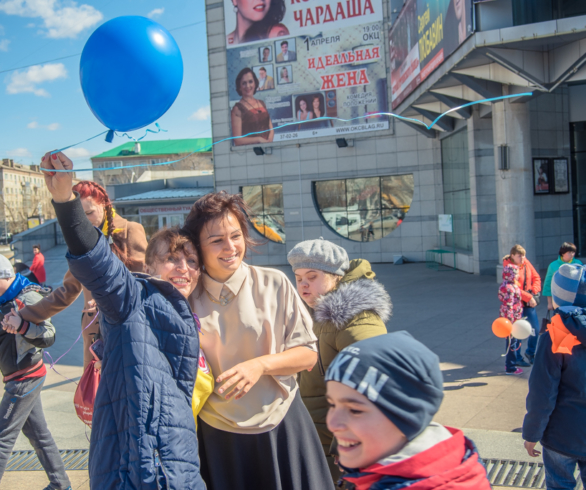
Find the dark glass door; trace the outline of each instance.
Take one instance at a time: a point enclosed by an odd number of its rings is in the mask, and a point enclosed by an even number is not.
[[[586,256],[586,122],[579,122],[577,123],[571,123],[571,155],[572,177],[572,195],[574,215],[574,225],[575,243],[578,249],[578,256]]]

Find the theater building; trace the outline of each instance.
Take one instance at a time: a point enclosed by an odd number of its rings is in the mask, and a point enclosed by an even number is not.
[[[566,0],[406,0],[292,0],[271,2],[272,9],[246,30],[242,19],[249,15],[245,2],[206,0],[215,182],[217,191],[241,192],[253,211],[250,218],[258,235],[267,238],[249,262],[261,265],[286,264],[286,253],[299,241],[323,237],[344,247],[352,258],[361,257],[375,262],[439,260],[474,274],[494,274],[500,259],[516,243],[523,244],[531,261],[543,268],[554,259],[563,240],[575,242],[581,255],[586,252],[586,3]],[[439,249],[452,252],[444,255],[425,253]]]

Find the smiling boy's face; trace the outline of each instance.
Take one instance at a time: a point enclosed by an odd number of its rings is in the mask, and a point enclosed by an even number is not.
[[[337,439],[340,464],[348,468],[367,468],[376,462],[400,451],[408,441],[405,435],[371,402],[366,397],[355,390],[341,383],[334,381],[328,381],[326,397],[330,408],[327,415],[327,427]]]

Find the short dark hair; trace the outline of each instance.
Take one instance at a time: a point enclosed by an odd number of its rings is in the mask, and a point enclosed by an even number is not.
[[[40,244],[34,244],[32,248],[35,249],[35,248],[39,250],[40,251],[41,251],[41,247]]]
[[[288,41],[284,40],[285,41],[282,41],[280,45],[282,46],[285,45],[289,46],[288,45]]]
[[[267,71],[265,67],[262,67],[258,70],[261,71],[265,71],[266,72]]]
[[[249,208],[240,194],[230,194],[224,191],[207,194],[196,201],[186,219],[182,229],[185,234],[190,237],[197,250],[203,262],[203,257],[201,248],[200,235],[206,224],[214,220],[224,218],[231,213],[237,219],[240,225],[245,243],[247,252],[253,248],[257,244],[250,236],[248,224],[248,217],[251,214]]]
[[[263,52],[268,50],[270,53],[270,48],[268,47],[264,47],[263,50]]]
[[[575,245],[572,243],[568,242],[564,242],[561,246],[559,250],[559,255],[561,256],[568,252],[572,252],[576,253],[577,249]]]
[[[253,71],[253,70],[247,67],[243,69],[242,69],[237,76],[235,83],[236,85],[236,90],[238,94],[238,95],[242,96],[242,92],[241,91],[240,86],[242,79],[245,75],[249,73],[252,74],[254,82],[255,82],[255,94],[259,87],[259,81],[256,75]]]

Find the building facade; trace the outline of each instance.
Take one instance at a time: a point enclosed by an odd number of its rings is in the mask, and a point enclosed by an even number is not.
[[[213,175],[198,176],[163,179],[134,183],[110,185],[106,188],[118,214],[131,221],[139,222],[143,225],[148,239],[158,230],[163,227],[182,226],[194,202],[198,199],[214,190]]]
[[[50,194],[46,188],[43,173],[37,165],[28,166],[16,163],[11,159],[2,159],[0,167],[0,228],[2,234],[16,234],[40,224],[43,220],[55,217]]]
[[[344,247],[352,258],[361,257],[374,262],[393,262],[399,255],[410,261],[425,261],[427,251],[441,249],[453,252],[442,259],[462,270],[478,274],[494,274],[501,258],[518,242],[526,248],[530,261],[542,268],[555,258],[561,242],[573,241],[586,256],[586,202],[582,182],[586,175],[586,111],[586,4],[561,0],[495,0],[491,2],[395,0],[353,2],[352,25],[344,29],[325,28],[330,17],[336,25],[349,17],[341,1],[319,0],[314,7],[297,1],[287,2],[280,36],[246,42],[246,34],[239,30],[234,13],[218,0],[206,0],[213,142],[235,137],[243,144],[224,141],[213,146],[216,189],[242,193],[252,209],[251,222],[265,242],[249,260],[258,265],[286,264],[286,254],[298,241],[323,237]],[[439,215],[451,215],[451,232],[439,232]],[[260,120],[266,110],[271,126],[264,128]],[[262,80],[263,75],[272,72],[273,86]],[[256,110],[259,121],[244,128]],[[277,78],[281,73],[288,76],[281,84]],[[246,80],[255,88],[247,93]],[[386,111],[401,117],[384,117]],[[371,68],[379,62],[384,69]]]
[[[129,142],[95,156],[91,158],[93,169],[114,169],[97,171],[93,173],[95,181],[102,185],[112,185],[146,181],[169,178],[175,178],[213,174],[213,161],[210,138],[197,138],[193,139],[165,140],[148,141],[135,143]],[[174,162],[180,159],[177,163],[165,164],[165,162]]]

